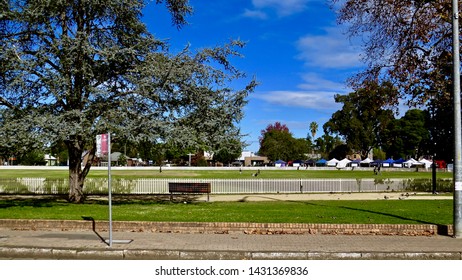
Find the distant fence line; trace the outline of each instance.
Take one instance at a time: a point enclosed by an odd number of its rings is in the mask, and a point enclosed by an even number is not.
[[[211,190],[212,194],[237,194],[268,193],[295,193],[364,192],[409,191],[416,190],[416,187],[423,187],[422,192],[430,188],[432,182],[428,180],[404,179],[293,179],[155,179],[148,178],[144,179],[112,179],[111,184],[112,193],[117,194],[168,194],[168,182],[204,182],[211,183]],[[0,194],[67,194],[69,191],[69,183],[67,179],[25,178],[16,178],[6,179],[2,178],[0,181]],[[84,193],[89,194],[107,194],[108,190],[108,180],[105,178],[87,178],[84,187]],[[439,185],[443,185],[444,188],[450,188],[452,180],[440,180]]]

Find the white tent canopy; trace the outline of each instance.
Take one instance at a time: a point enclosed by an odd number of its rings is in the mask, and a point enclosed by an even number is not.
[[[360,162],[360,163],[369,164],[373,161],[369,158],[367,158],[361,161]]]
[[[426,159],[423,159],[418,162],[425,165],[425,168],[430,168],[432,164],[432,162]]]
[[[346,167],[347,164],[351,162],[352,161],[346,158],[342,160],[337,163],[337,167],[340,168]]]
[[[334,158],[328,161],[327,162],[327,166],[336,166],[339,161],[336,159]]]
[[[414,165],[423,165],[423,163],[421,163],[418,161],[412,158],[410,159],[409,160],[404,162],[403,165],[405,167],[409,168]]]

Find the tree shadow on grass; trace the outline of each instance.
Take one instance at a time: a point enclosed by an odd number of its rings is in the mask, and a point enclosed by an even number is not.
[[[359,208],[355,207],[342,206],[330,205],[326,205],[321,203],[309,202],[305,201],[287,200],[283,200],[272,197],[258,196],[245,196],[238,202],[247,202],[248,198],[253,197],[260,197],[272,201],[277,201],[295,203],[303,205],[310,205],[316,207],[325,207],[341,209],[345,210],[356,211],[378,215],[389,217],[400,220],[420,224],[437,225],[437,234],[442,235],[449,236],[449,230],[448,225],[445,225],[415,218],[411,218],[403,216],[385,212]]]
[[[129,205],[133,204],[142,205],[146,205],[159,204],[157,205],[170,204],[185,203],[206,202],[198,200],[202,195],[188,194],[175,194],[172,198],[169,193],[168,195],[162,194],[158,194],[154,195],[112,195],[112,205]],[[105,202],[107,204],[107,196]]]
[[[440,235],[449,236],[449,230],[448,225],[445,225],[422,220],[405,217],[399,215],[381,212],[371,210],[355,208],[351,207],[341,206],[339,208],[350,210],[358,211],[379,215],[383,215],[389,217],[400,219],[406,221],[416,222],[421,224],[436,225],[437,227],[437,233]]]
[[[63,195],[0,195],[0,209],[15,207],[47,207],[71,205],[72,203],[68,202],[67,196]],[[112,205],[131,205],[135,204],[140,205],[166,204],[175,203],[185,203],[183,202],[191,203],[196,202],[200,196],[192,195],[176,195],[174,200],[170,200],[170,195],[112,195]],[[88,195],[82,204],[93,205],[108,205],[108,195]]]
[[[37,197],[31,196],[20,196],[16,197],[12,196],[4,197],[6,196],[0,196],[0,209],[4,209],[12,207],[52,207],[57,205],[57,203],[64,205],[69,204],[65,200],[60,197],[52,196],[54,197],[44,196]]]
[[[344,206],[322,205],[324,204],[310,202],[290,201],[291,202],[301,203],[318,207],[318,206],[325,207],[333,207],[335,208],[349,210],[354,211],[358,211],[372,214],[376,215],[380,215],[397,219],[405,221],[407,221],[420,224],[435,225],[437,226],[437,233],[440,235],[449,236],[449,230],[448,225],[445,225],[431,222],[423,220],[406,217],[390,213],[383,212],[371,210],[352,207]]]
[[[380,215],[390,217],[401,220],[405,221],[416,222],[422,224],[435,224],[428,221],[420,220],[389,213],[382,212],[365,209],[356,208],[352,207],[344,206],[326,205],[324,204],[304,201],[288,200],[283,200],[272,197],[261,196],[257,196],[246,196],[239,200],[239,202],[246,202],[251,197],[256,197],[266,199],[269,201],[275,201],[295,203],[305,205],[310,205],[316,207],[327,207],[355,211],[359,211],[376,215]]]
[[[2,195],[0,198],[0,209],[4,209],[12,207],[49,207],[71,205],[67,201],[65,197],[57,195],[39,196],[34,195],[24,196],[15,196],[11,195],[7,196]],[[170,195],[113,195],[112,201],[113,205],[130,205],[134,204],[141,205],[167,204],[184,203],[184,202],[191,203],[196,202],[200,196],[190,195],[176,195],[174,201],[170,201]],[[356,211],[389,217],[405,221],[421,224],[429,224],[436,225],[438,229],[438,234],[443,235],[449,235],[448,226],[419,219],[411,218],[386,212],[339,205],[328,205],[319,203],[304,201],[284,200],[271,197],[262,196],[258,195],[257,197],[261,197],[269,201],[276,201],[294,203],[302,205],[310,205],[316,207],[325,207],[341,209],[345,210]],[[108,197],[103,195],[96,195],[94,196],[88,196],[85,204],[108,205]],[[250,197],[254,197],[257,195],[250,195],[242,198],[239,202],[247,202]]]
[[[277,201],[284,202],[282,201],[289,202],[301,202],[299,201],[290,201],[278,199],[273,197],[269,197],[260,195],[247,195],[249,196],[245,196],[239,200],[237,201],[240,202],[248,202],[248,199],[253,197],[261,199],[265,199],[267,201]]]

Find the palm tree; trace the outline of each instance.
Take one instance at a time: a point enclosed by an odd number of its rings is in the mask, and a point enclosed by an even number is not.
[[[313,122],[310,123],[309,128],[310,126],[310,131],[312,136],[313,142],[315,137],[315,136],[318,129],[318,125],[317,123],[313,121]]]
[[[312,138],[312,147],[311,154],[315,153],[314,152],[315,142],[315,136],[318,129],[318,124],[314,121],[312,122],[311,122],[309,126]]]

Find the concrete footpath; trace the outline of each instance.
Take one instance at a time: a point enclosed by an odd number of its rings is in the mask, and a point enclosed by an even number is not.
[[[462,239],[456,239],[444,234],[354,234],[324,234],[319,231],[295,234],[282,230],[282,234],[238,231],[203,232],[170,231],[137,230],[136,228],[113,231],[112,246],[108,245],[109,234],[106,226],[90,228],[88,221],[73,222],[74,226],[59,227],[52,223],[47,226],[40,226],[41,221],[35,221],[33,227],[26,221],[6,226],[7,222],[0,223],[0,259],[104,259],[115,260],[124,259],[169,260],[263,260],[270,259],[293,260],[376,260],[462,260]],[[257,199],[255,195],[244,197],[232,197],[232,199],[247,200]],[[330,199],[345,199],[347,195],[331,195]],[[258,199],[282,199],[280,195],[276,197],[265,196]],[[377,197],[367,199],[383,199],[384,194],[373,194]],[[397,194],[386,199],[399,199],[403,195]],[[440,199],[443,197],[427,197],[425,199]],[[285,199],[303,199],[291,196]],[[313,195],[306,199],[315,199]],[[80,227],[83,222],[86,227]],[[210,199],[217,200],[218,196]],[[357,199],[366,199],[364,196]]]
[[[242,233],[222,234],[127,232],[113,232],[113,246],[107,245],[108,232],[101,233],[86,231],[32,231],[0,229],[0,259],[105,259],[116,260],[120,259],[191,260],[201,260],[205,259],[220,260],[236,260],[251,259],[255,260],[274,259],[327,260],[350,259],[354,260],[373,259],[385,260],[390,259],[417,260],[429,259],[434,260],[462,260],[462,240],[440,235],[426,236],[349,235],[295,234],[271,235],[247,234]]]

